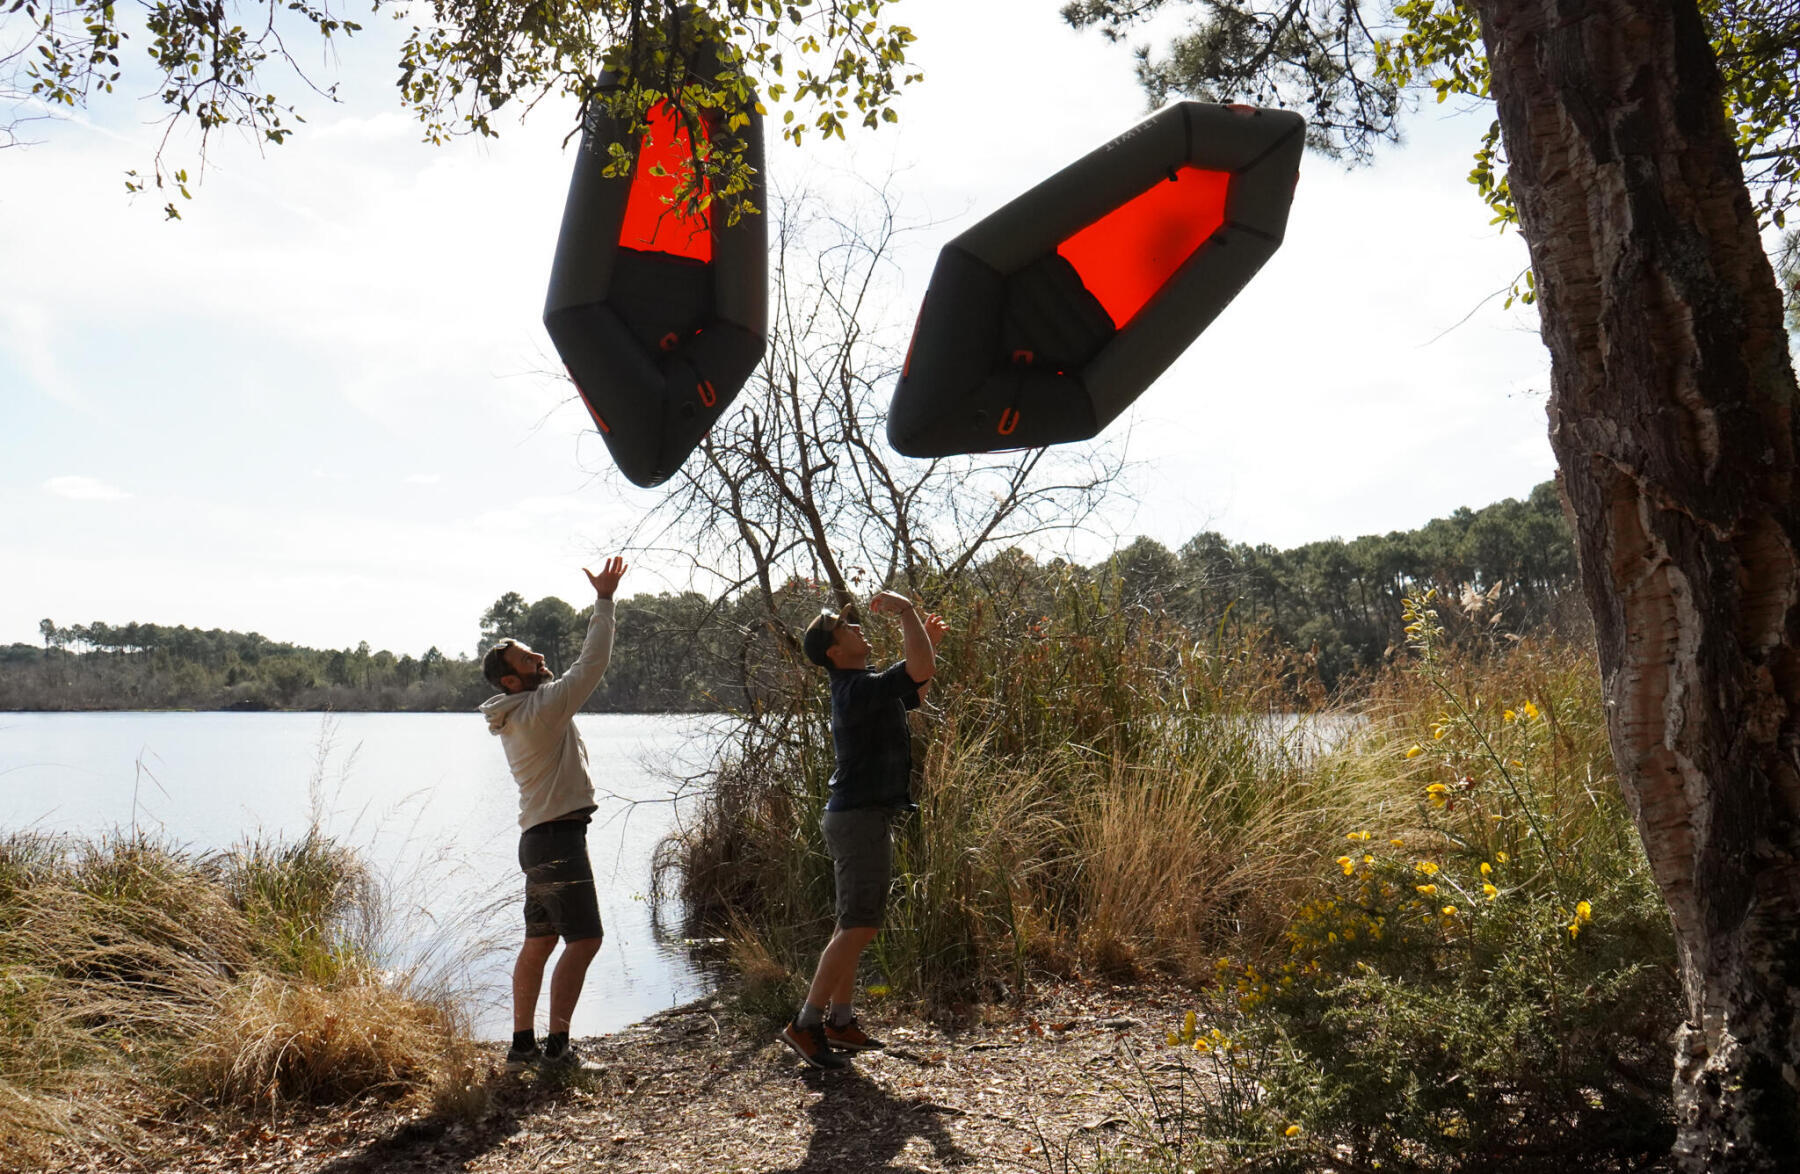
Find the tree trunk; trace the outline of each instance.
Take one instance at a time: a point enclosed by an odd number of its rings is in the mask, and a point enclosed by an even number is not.
[[[1800,520],[1794,374],[1787,354],[1781,306],[1722,109],[1719,78],[1700,16],[1691,1],[1477,0],[1521,222],[1536,272],[1544,337],[1553,357],[1549,431],[1577,538],[1583,588],[1594,615],[1610,732],[1620,780],[1675,926],[1689,1014],[1676,1039],[1677,1162],[1684,1171],[1792,1171],[1800,1161],[1800,662]]]

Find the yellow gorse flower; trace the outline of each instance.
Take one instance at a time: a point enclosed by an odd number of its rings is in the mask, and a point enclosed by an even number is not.
[[[1483,883],[1483,891],[1488,900],[1492,901],[1498,896],[1498,889],[1492,883]]]
[[[1415,744],[1405,751],[1404,757],[1409,760],[1418,756],[1424,753],[1424,748],[1417,744]]]
[[[1390,845],[1396,848],[1404,847],[1404,841],[1399,838],[1393,838],[1389,840]]]
[[[1537,707],[1530,700],[1523,703],[1523,710],[1527,718],[1535,720],[1541,716]]]
[[[1503,714],[1503,721],[1507,723],[1512,723],[1517,719],[1517,715],[1515,711],[1511,709],[1506,709]]]
[[[1576,909],[1576,917],[1578,921],[1585,922],[1591,920],[1591,904],[1585,900],[1577,902]]]
[[[1449,787],[1442,783],[1433,783],[1425,789],[1429,802],[1434,806],[1441,809],[1446,806]]]
[[[1372,835],[1367,831],[1360,831],[1346,834],[1345,839],[1358,842],[1366,842]]]
[[[1353,874],[1354,870],[1354,862],[1352,858],[1346,854],[1337,858],[1335,862],[1341,867],[1344,875],[1348,876]]]
[[[1435,875],[1439,870],[1438,865],[1434,862],[1422,860],[1417,862],[1414,867],[1416,871],[1428,876]]]
[[[1424,884],[1415,886],[1416,891],[1427,896],[1435,896],[1438,887],[1434,884]]]
[[[1284,1132],[1284,1136],[1290,1138],[1298,1136],[1302,1132],[1301,1127],[1297,1124],[1289,1124]]]
[[[1455,916],[1457,912],[1456,906],[1446,905],[1441,910],[1442,914],[1446,916]]]
[[[1490,864],[1485,861],[1480,864],[1479,869],[1480,872],[1484,877],[1490,875],[1492,870]]]
[[[1498,862],[1503,864],[1509,862],[1509,857],[1507,853],[1503,851],[1496,852],[1495,857]]]

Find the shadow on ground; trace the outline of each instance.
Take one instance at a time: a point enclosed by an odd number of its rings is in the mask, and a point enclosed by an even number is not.
[[[931,1147],[937,1160],[945,1166],[969,1164],[974,1159],[959,1147],[944,1125],[943,1116],[956,1112],[931,1103],[899,1099],[877,1083],[853,1069],[826,1074],[808,1074],[808,1080],[824,1094],[806,1110],[814,1123],[807,1153],[799,1165],[770,1169],[765,1174],[843,1174],[847,1172],[908,1171],[916,1167],[893,1164],[913,1137],[921,1138]]]
[[[396,1174],[401,1171],[459,1169],[477,1157],[503,1145],[523,1129],[531,1118],[554,1110],[558,1102],[570,1098],[575,1086],[572,1082],[521,1076],[501,1070],[491,1073],[474,1093],[476,1100],[485,1099],[491,1110],[478,1121],[472,1122],[453,1115],[433,1115],[412,1121],[385,1135],[365,1140],[358,1152],[334,1160],[320,1167],[317,1174]]]

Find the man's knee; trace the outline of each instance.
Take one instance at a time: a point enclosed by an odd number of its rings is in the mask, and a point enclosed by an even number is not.
[[[572,954],[577,955],[585,955],[591,958],[601,947],[603,940],[603,931],[591,937],[586,937],[577,939],[565,940],[564,947],[565,956]]]
[[[555,934],[548,935],[529,936],[525,938],[520,951],[520,957],[542,961],[547,958],[553,951],[559,939]]]

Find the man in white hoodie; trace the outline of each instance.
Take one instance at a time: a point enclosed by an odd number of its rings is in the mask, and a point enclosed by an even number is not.
[[[585,747],[572,719],[597,687],[608,664],[614,633],[614,595],[627,566],[620,557],[611,557],[598,575],[584,570],[597,596],[579,656],[561,678],[553,678],[542,655],[509,637],[488,650],[483,659],[484,677],[502,692],[480,704],[492,733],[499,736],[519,791],[520,866],[525,876],[525,939],[513,971],[514,1039],[506,1059],[509,1069],[541,1064],[571,1070],[582,1062],[568,1038],[571,1019],[589,965],[601,945],[603,933],[586,842],[587,827],[596,808]],[[560,936],[565,946],[551,977],[548,1029],[541,1051],[535,1038],[535,1013],[545,968]]]

